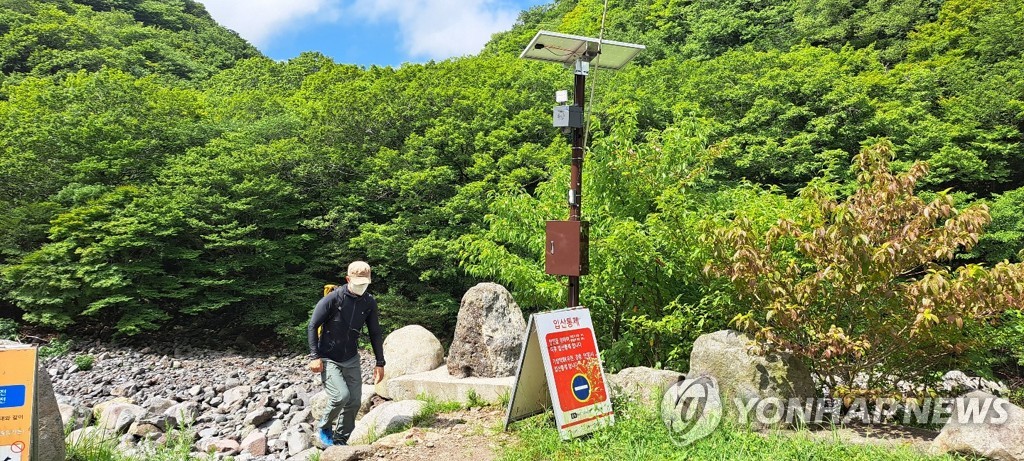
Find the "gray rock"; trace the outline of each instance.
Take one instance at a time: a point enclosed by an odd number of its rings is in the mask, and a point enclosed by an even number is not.
[[[148,424],[152,425],[156,427],[161,431],[166,431],[169,429],[173,429],[173,426],[168,426],[168,421],[170,418],[164,415],[147,415],[145,418],[139,421],[136,421],[136,424]]]
[[[645,404],[660,402],[665,392],[669,387],[685,378],[684,374],[676,371],[668,370],[661,370],[645,367],[633,367],[623,369],[617,373],[608,375],[613,397],[619,399],[630,399]]]
[[[62,426],[66,428],[77,429],[84,427],[90,424],[92,420],[92,412],[87,408],[69,404],[61,403],[57,405],[61,416]]]
[[[980,456],[999,461],[1024,461],[1024,409],[1016,406],[1004,399],[982,391],[974,391],[954,400],[952,414],[937,437],[933,440],[931,448],[938,453],[957,453]]]
[[[287,441],[283,439],[275,439],[268,442],[268,447],[271,452],[281,452],[286,451],[288,447],[287,445]]]
[[[308,433],[304,432],[299,427],[293,427],[288,429],[282,434],[281,438],[287,442],[288,452],[289,456],[294,456],[312,447],[312,440]]]
[[[216,453],[226,455],[238,453],[240,447],[237,441],[230,439],[205,439],[197,443],[199,450],[206,453]]]
[[[94,405],[92,409],[94,420],[98,420],[108,406],[119,403],[133,403],[130,399],[123,397],[116,397],[116,398],[105,400],[101,402]]]
[[[316,455],[320,453],[320,450],[314,447],[311,447],[287,459],[287,461],[310,461],[315,458]]]
[[[386,362],[384,369],[384,378],[380,383],[376,384],[375,393],[389,399],[386,383],[390,379],[408,374],[433,370],[442,364],[444,356],[444,350],[439,340],[430,332],[421,326],[417,325],[409,325],[394,331],[384,340],[383,351]]]
[[[158,438],[163,432],[157,425],[151,423],[136,421],[129,428],[127,433],[130,435],[151,440]]]
[[[422,411],[427,403],[417,400],[404,400],[396,402],[386,402],[375,407],[357,422],[349,439],[349,445],[367,444],[372,442],[371,438],[377,438],[400,429],[405,426],[412,423],[414,417]]]
[[[307,408],[293,413],[291,419],[288,423],[288,426],[295,426],[303,422],[314,421],[311,416],[311,410]]]
[[[210,427],[199,430],[197,434],[201,439],[208,439],[212,438],[218,434],[218,429],[211,427]]]
[[[481,283],[468,290],[462,299],[458,314],[455,332],[447,361],[447,367],[450,374],[457,377],[477,376],[482,377],[500,377],[514,375],[526,326],[522,312],[509,293],[503,286],[493,283]]]
[[[374,385],[364,384],[361,391],[361,399],[359,413],[357,414],[362,415],[369,411],[372,404],[373,398],[376,394]]]
[[[722,400],[728,403],[725,407],[727,416],[738,416],[738,408],[733,403],[737,398],[745,403],[753,399],[777,398],[786,401],[791,398],[810,398],[816,396],[816,389],[809,370],[794,356],[784,353],[762,354],[757,344],[744,334],[729,329],[699,336],[694,343],[690,359],[690,369],[686,376],[692,380],[706,375],[716,378]]]
[[[263,456],[267,454],[268,447],[267,440],[267,436],[260,431],[257,430],[250,433],[240,442],[241,452],[248,453],[257,456]]]
[[[275,419],[270,425],[267,431],[266,437],[273,438],[277,437],[283,433],[284,429],[284,422],[279,419]]]
[[[275,413],[272,409],[266,408],[260,409],[247,413],[243,421],[246,424],[250,424],[256,426],[260,425],[269,420],[273,417]]]
[[[329,398],[325,390],[322,390],[311,396],[309,409],[311,421],[318,421],[323,416],[327,409]]]
[[[952,370],[945,374],[940,385],[941,389],[953,395],[957,395],[966,392],[974,390],[978,390],[997,395],[1007,395],[1009,391],[1008,387],[1004,383],[996,382],[979,377],[972,377],[959,370]]]
[[[251,395],[251,386],[246,385],[242,385],[231,388],[224,392],[223,399],[223,404],[227,406],[231,406],[242,402]]]
[[[103,441],[116,439],[116,436],[96,426],[90,426],[74,430],[66,436],[65,441],[66,445],[73,447],[83,444],[91,444]],[[44,459],[64,459],[62,458],[41,458]]]
[[[294,399],[298,397],[298,393],[294,386],[288,386],[282,390],[281,395],[281,402],[290,402]]]
[[[145,400],[142,405],[152,415],[162,415],[165,411],[178,403],[177,401],[160,397],[153,396]]]
[[[134,381],[129,381],[127,382],[118,384],[112,387],[110,391],[110,395],[128,397],[133,395],[137,392],[138,386]]]
[[[122,434],[137,420],[143,419],[147,413],[146,409],[137,405],[126,403],[115,403],[106,407],[103,412],[98,421],[99,426],[104,429],[118,434]]]
[[[320,461],[354,461],[368,458],[373,452],[371,447],[363,445],[356,446],[335,446],[329,447],[321,453]]]
[[[168,429],[190,424],[196,421],[199,415],[199,406],[196,402],[190,401],[186,401],[174,405],[168,408],[163,414],[166,418],[165,428]]]

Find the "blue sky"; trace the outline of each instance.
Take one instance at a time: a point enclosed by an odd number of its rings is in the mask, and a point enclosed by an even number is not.
[[[336,62],[364,65],[397,66],[406,62],[418,63],[478,53],[494,32],[509,30],[521,11],[536,5],[549,4],[549,0],[199,0],[219,23],[237,32],[271,58],[281,60],[292,58],[304,51],[318,51],[333,58]]]

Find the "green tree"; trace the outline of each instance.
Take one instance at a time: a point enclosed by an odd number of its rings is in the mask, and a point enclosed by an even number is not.
[[[840,201],[811,186],[803,195],[818,209],[800,222],[784,219],[763,234],[755,232],[748,220],[741,218],[714,233],[715,257],[706,270],[731,280],[749,311],[735,316],[733,323],[775,347],[793,352],[803,358],[836,397],[866,393],[871,396],[896,391],[898,381],[927,382],[933,372],[951,369],[963,358],[987,349],[984,336],[985,323],[1011,308],[1019,310],[1024,304],[1024,265],[1000,263],[990,268],[970,264],[954,268],[941,264],[975,245],[989,219],[988,208],[981,203],[957,211],[949,194],[940,194],[929,203],[914,195],[914,187],[927,172],[925,163],[916,163],[904,174],[891,173],[892,144],[881,143],[865,150],[854,159],[859,172],[856,192]]]

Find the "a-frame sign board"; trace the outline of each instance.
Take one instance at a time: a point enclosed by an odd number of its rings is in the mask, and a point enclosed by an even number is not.
[[[0,344],[0,399],[0,461],[43,461],[35,454],[36,450],[33,444],[38,426],[35,422],[37,402],[35,391],[35,381],[37,374],[37,348],[29,346],[6,344]]]
[[[505,429],[513,422],[552,409],[560,435],[565,440],[587,434],[603,426],[614,424],[614,416],[589,310],[578,307],[530,315],[521,351],[515,382],[507,411]]]

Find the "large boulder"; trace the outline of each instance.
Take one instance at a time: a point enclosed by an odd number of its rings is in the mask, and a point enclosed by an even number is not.
[[[115,398],[106,400],[102,402],[95,404],[92,409],[93,415],[93,420],[98,420],[103,414],[107,407],[114,404],[125,403],[132,403],[131,399],[124,397],[115,397]]]
[[[468,290],[462,299],[458,314],[454,337],[446,363],[450,375],[462,378],[470,376],[489,377],[499,377],[510,376],[515,373],[526,325],[522,312],[509,293],[503,286],[493,283],[481,283]]]
[[[645,367],[632,367],[623,369],[617,373],[608,375],[613,398],[620,400],[630,400],[644,405],[648,405],[655,402],[660,402],[665,392],[669,387],[685,378],[683,373],[670,370],[662,370]]]
[[[954,400],[952,413],[939,434],[932,442],[932,450],[941,453],[959,453],[980,456],[1000,461],[1024,461],[1024,409],[1016,406],[1004,399],[982,391],[974,391]]]
[[[356,423],[348,441],[348,445],[356,445],[369,444],[376,439],[389,433],[400,429],[412,423],[414,417],[420,413],[426,405],[424,401],[414,400],[403,400],[395,402],[386,402],[375,407]]]
[[[753,400],[778,399],[784,403],[791,398],[806,399],[816,397],[816,389],[809,370],[799,359],[792,355],[784,352],[765,353],[761,347],[743,333],[730,330],[724,330],[699,336],[694,343],[690,358],[690,369],[686,376],[691,379],[707,376],[715,377],[728,416],[737,416],[740,412],[736,404],[738,400],[746,404]]]
[[[106,406],[98,421],[98,425],[104,430],[119,434],[125,433],[133,423],[144,418],[147,414],[147,410],[140,406],[128,403],[117,403]]]
[[[60,460],[65,459],[66,455],[65,439],[62,419],[49,374],[45,368],[37,364],[36,371],[35,394],[36,409],[34,415],[35,423],[37,428],[36,437],[33,442],[34,458]],[[0,349],[29,347],[30,346],[9,340],[0,340]]]
[[[92,420],[92,412],[86,407],[62,403],[58,403],[58,407],[63,424],[63,427],[68,428],[72,430],[81,428],[89,425]]]
[[[384,369],[384,379],[375,385],[376,394],[386,398],[391,398],[387,390],[387,381],[400,376],[432,370],[440,366],[443,362],[444,350],[439,340],[429,331],[418,325],[410,325],[398,329],[388,335],[383,344],[383,351],[386,362]]]
[[[84,447],[98,444],[104,442],[117,441],[117,436],[106,431],[96,426],[88,426],[74,430],[66,436],[65,440],[66,446],[76,447],[80,445]],[[44,459],[53,459],[58,460],[64,458],[41,458]]]
[[[166,429],[168,429],[191,425],[196,420],[200,413],[199,404],[193,401],[186,401],[173,405],[165,410],[162,416]]]
[[[670,386],[664,394],[661,401],[660,412],[663,420],[669,430],[669,434],[678,445],[685,446],[710,434],[717,426],[722,418],[723,408],[721,397],[714,379],[706,376],[697,378],[681,380]]]

